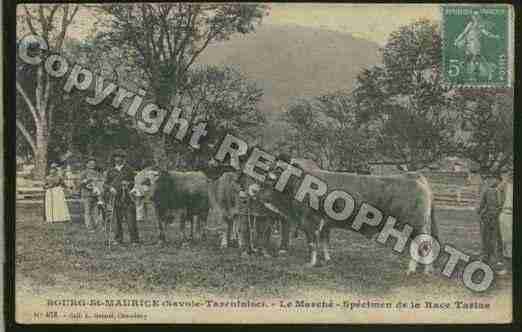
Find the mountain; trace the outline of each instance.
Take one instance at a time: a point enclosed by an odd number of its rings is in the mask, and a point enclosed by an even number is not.
[[[199,64],[225,65],[237,68],[248,78],[255,81],[264,91],[264,97],[260,109],[266,113],[271,124],[275,123],[283,108],[297,98],[317,96],[321,94],[338,90],[350,90],[354,85],[356,77],[362,69],[380,63],[379,45],[363,39],[353,37],[349,34],[309,27],[269,25],[260,25],[254,33],[234,36],[228,41],[211,45],[199,58]],[[271,125],[265,136],[272,139],[280,129]]]

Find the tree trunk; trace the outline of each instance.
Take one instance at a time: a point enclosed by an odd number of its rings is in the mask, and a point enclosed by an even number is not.
[[[36,143],[35,164],[34,177],[38,180],[44,181],[46,176],[47,171],[48,153],[48,129],[46,124],[42,122],[36,129]]]
[[[146,140],[152,152],[155,164],[158,167],[162,170],[168,170],[169,164],[169,160],[166,149],[166,139],[173,137],[171,135],[167,136],[160,132],[156,134],[152,135],[144,134],[146,136]],[[163,93],[161,86],[155,88],[156,104],[163,107],[170,107],[171,103],[171,95]]]
[[[169,161],[166,150],[165,137],[164,135],[146,135],[145,133],[147,142],[152,152],[155,164],[158,167],[162,170],[168,170]]]

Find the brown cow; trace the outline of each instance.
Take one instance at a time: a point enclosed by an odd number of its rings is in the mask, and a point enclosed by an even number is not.
[[[412,239],[416,234],[425,233],[437,238],[438,232],[433,214],[433,194],[426,178],[421,175],[412,174],[397,176],[376,176],[324,171],[317,168],[308,168],[306,173],[324,182],[327,186],[329,191],[336,190],[344,191],[352,196],[355,202],[354,211],[359,211],[364,203],[376,208],[382,212],[383,221],[388,215],[396,218],[398,224],[394,227],[400,229],[402,224],[406,222],[413,227]],[[265,185],[263,190],[262,199],[275,210],[287,216],[292,221],[298,224],[305,233],[310,247],[310,260],[309,265],[313,266],[317,265],[317,249],[321,245],[326,262],[330,259],[328,247],[329,232],[331,228],[337,228],[352,229],[353,222],[358,213],[354,213],[346,220],[341,222],[330,219],[325,214],[310,207],[307,201],[300,203],[294,199],[302,184],[303,177],[292,177],[282,193],[272,188],[280,174],[271,171],[270,177],[272,185]],[[379,233],[383,223],[378,227],[369,227],[365,225],[358,231],[370,238]],[[412,259],[409,265],[408,272],[413,272],[416,268],[416,262]],[[324,196],[318,198],[321,206],[324,202]],[[426,266],[427,271],[432,267]]]

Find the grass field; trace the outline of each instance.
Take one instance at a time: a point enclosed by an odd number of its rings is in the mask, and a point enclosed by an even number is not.
[[[467,297],[477,295],[468,290],[457,279],[449,280],[440,275],[418,275],[405,279],[406,259],[394,255],[389,248],[385,248],[353,232],[336,230],[332,232],[332,264],[315,268],[304,268],[307,257],[306,246],[302,235],[292,242],[292,248],[287,256],[268,259],[259,257],[241,258],[238,249],[218,249],[218,231],[212,231],[207,241],[181,247],[177,223],[168,227],[169,244],[166,248],[156,246],[156,227],[143,221],[139,226],[144,245],[137,248],[124,246],[114,247],[109,251],[105,244],[105,234],[101,231],[89,234],[82,225],[74,223],[62,224],[46,224],[42,221],[41,206],[21,206],[17,208],[16,276],[17,286],[36,294],[49,289],[56,291],[99,291],[131,293],[153,293],[186,292],[192,294],[210,294],[222,296],[273,297],[284,297],[307,292],[340,292],[362,296],[393,296],[405,288],[420,296],[428,294],[434,296],[448,294]],[[473,211],[437,210],[437,216],[442,241],[453,245],[468,254],[478,255],[480,247],[478,223]],[[497,280],[491,289],[477,296],[486,297],[501,295],[509,296],[511,289],[511,274]],[[272,242],[275,251],[279,238],[275,235]]]

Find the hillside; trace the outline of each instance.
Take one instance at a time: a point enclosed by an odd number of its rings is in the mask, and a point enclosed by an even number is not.
[[[283,107],[296,98],[316,96],[331,91],[342,89],[350,90],[353,86],[357,75],[363,68],[379,63],[380,58],[377,44],[363,39],[355,38],[348,34],[321,29],[292,26],[261,25],[256,32],[246,35],[238,35],[223,43],[213,45],[203,53],[199,61],[200,64],[226,65],[236,67],[250,79],[255,80],[264,91],[264,98],[261,108],[267,115],[271,124],[275,122]],[[269,142],[281,131],[280,126],[271,125],[265,135]]]

